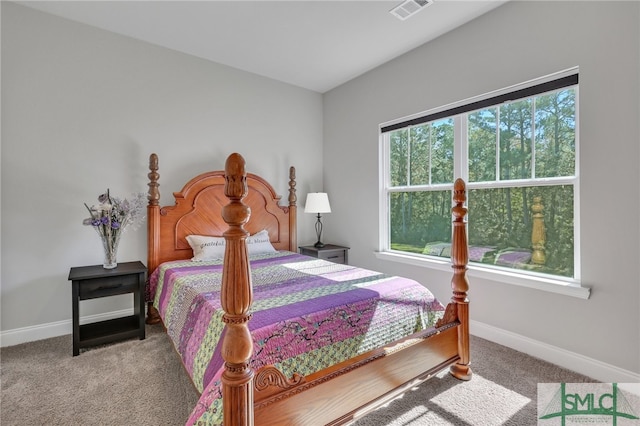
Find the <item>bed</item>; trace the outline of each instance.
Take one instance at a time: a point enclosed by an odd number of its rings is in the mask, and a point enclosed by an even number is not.
[[[245,159],[235,152],[227,158],[224,171],[207,172],[194,177],[174,196],[175,204],[160,207],[158,155],[152,153],[149,160],[148,249],[147,324],[163,323],[201,397],[186,424],[265,425],[345,425],[407,389],[448,367],[451,374],[460,380],[470,380],[467,260],[465,185],[461,179],[454,184],[451,300],[445,307],[423,286],[411,280],[309,257],[297,253],[297,205],[295,169],[290,167],[288,204],[281,206],[281,198],[265,179],[245,171]],[[197,257],[204,252],[215,255]]]

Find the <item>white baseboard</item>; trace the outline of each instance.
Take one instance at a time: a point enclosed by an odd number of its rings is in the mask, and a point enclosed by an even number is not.
[[[470,333],[479,337],[528,354],[532,356],[584,375],[605,383],[640,383],[640,374],[611,365],[585,356],[514,333],[473,320],[470,323]]]
[[[72,319],[33,326],[26,327],[0,332],[0,347],[12,346],[18,344],[50,338],[68,334],[72,334]],[[84,316],[80,318],[80,324],[89,323],[106,320],[133,315],[133,308],[94,315]]]

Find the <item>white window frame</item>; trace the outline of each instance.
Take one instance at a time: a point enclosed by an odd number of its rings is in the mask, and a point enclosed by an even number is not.
[[[477,278],[531,288],[586,299],[590,297],[590,288],[582,286],[580,274],[580,210],[579,127],[579,90],[576,86],[575,149],[575,173],[572,177],[526,179],[517,181],[518,186],[526,186],[533,183],[536,187],[542,185],[571,184],[574,190],[574,278],[568,278],[477,263],[469,263],[468,272],[469,277]],[[537,79],[413,115],[381,124],[379,134],[379,248],[375,253],[376,257],[382,260],[397,262],[439,270],[450,271],[451,265],[450,259],[391,250],[390,245],[389,191],[390,173],[389,132],[383,133],[382,128],[388,126],[433,114],[492,97],[501,95],[578,73],[578,68],[576,67]],[[514,181],[469,183],[467,173],[468,152],[466,146],[467,121],[465,112],[464,117],[459,115],[454,117],[455,136],[454,145],[454,179],[460,177],[467,183],[467,190],[483,188],[514,187]],[[443,185],[436,185],[440,188],[452,190],[454,183]],[[419,190],[420,186],[411,186],[402,190]],[[400,189],[394,186],[394,191]]]

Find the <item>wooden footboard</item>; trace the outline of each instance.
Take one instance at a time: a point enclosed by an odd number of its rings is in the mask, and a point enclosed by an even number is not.
[[[270,384],[263,392],[255,391],[255,425],[281,425],[286,424],[305,425],[309,424],[335,425],[347,423],[365,414],[409,387],[426,380],[443,369],[459,360],[457,349],[457,335],[459,325],[452,325],[441,331],[430,330],[400,341],[386,347],[380,348],[301,379],[296,383],[283,383],[279,373],[261,370],[257,372],[255,388],[259,389],[266,383]],[[263,397],[262,393],[273,392],[276,383],[283,388],[271,396]],[[273,374],[271,378],[263,380],[262,373]]]
[[[255,373],[250,366],[253,345],[248,326],[253,295],[245,240],[248,234],[243,227],[251,214],[242,200],[247,194],[245,163],[240,154],[232,154],[226,161],[224,193],[230,201],[223,209],[223,219],[230,226],[224,233],[226,243],[222,284],[221,302],[224,310],[225,332],[222,345],[222,355],[225,361],[225,370],[222,376],[224,424],[228,426],[262,424],[342,424],[369,409],[415,380],[424,380],[449,365],[451,374],[460,379],[467,380],[472,376],[469,366],[469,339],[468,282],[466,276],[468,257],[465,218],[465,183],[458,179],[454,185],[452,260],[453,273],[452,284],[453,296],[445,311],[445,315],[434,330],[418,333],[387,347],[378,349],[306,377],[285,378],[273,369],[260,370],[254,380]]]

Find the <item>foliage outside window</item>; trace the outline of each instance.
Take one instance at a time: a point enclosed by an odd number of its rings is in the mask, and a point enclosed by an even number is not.
[[[444,117],[440,113],[434,120],[424,119],[418,123],[383,131],[385,167],[384,180],[387,240],[384,249],[427,256],[450,257],[452,192],[454,179],[461,176],[467,183],[468,197],[468,231],[470,262],[501,268],[575,278],[575,196],[577,184],[576,161],[577,83],[512,101],[502,102]],[[499,99],[509,98],[509,93]]]

